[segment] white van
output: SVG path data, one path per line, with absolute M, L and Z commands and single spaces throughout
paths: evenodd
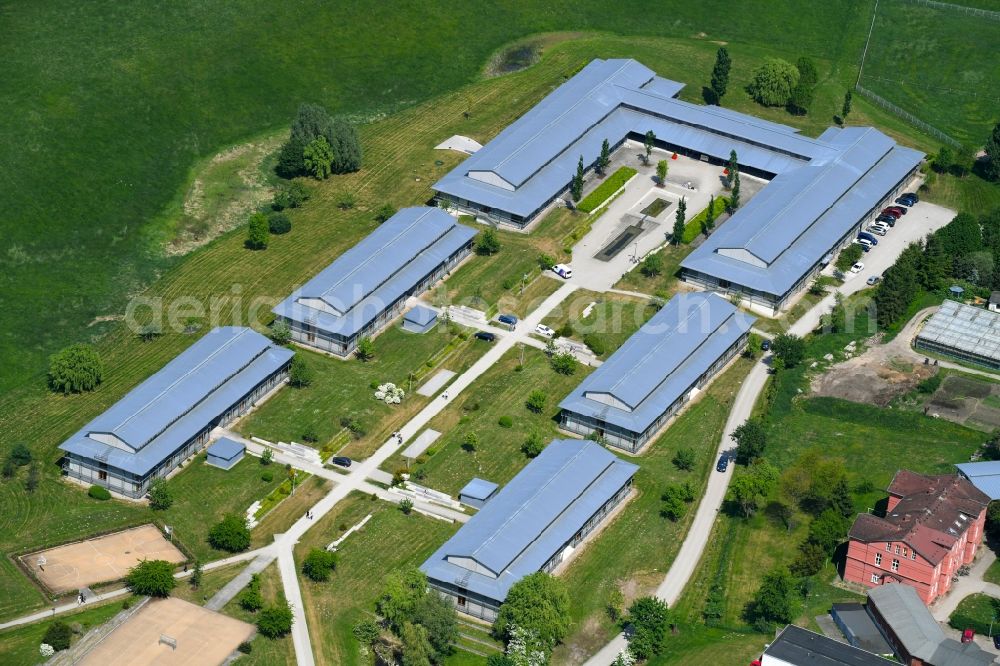
M 564 279 L 568 279 L 572 277 L 573 273 L 572 269 L 568 266 L 563 264 L 558 264 L 552 267 L 552 271 Z

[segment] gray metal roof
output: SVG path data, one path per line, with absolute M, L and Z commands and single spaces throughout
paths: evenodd
M 957 464 L 955 466 L 976 488 L 985 494 L 992 500 L 1000 499 L 1000 461 L 983 461 Z
M 224 459 L 229 460 L 241 454 L 245 451 L 245 445 L 227 437 L 221 437 L 207 448 L 207 454 Z
M 270 376 L 288 364 L 294 354 L 291 350 L 275 346 L 268 338 L 245 327 L 221 327 L 212 330 L 63 443 L 59 449 L 85 457 L 106 461 L 108 465 L 140 475 L 145 475 Z
M 469 483 L 460 490 L 459 496 L 463 496 L 481 500 L 485 500 L 492 496 L 499 488 L 498 484 L 479 478 L 473 478 Z
M 690 390 L 697 381 L 752 325 L 755 318 L 740 311 L 726 300 L 712 293 L 682 293 L 676 295 L 618 349 L 613 355 L 586 378 L 560 404 L 561 409 L 600 419 L 637 433 L 643 432 L 677 400 Z
M 785 663 L 796 666 L 888 666 L 895 663 L 856 647 L 794 625 L 787 625 L 765 651 L 763 655 L 782 660 Z
M 420 566 L 429 578 L 456 585 L 499 602 L 504 600 L 511 586 L 526 575 L 537 571 L 567 544 L 584 525 L 637 471 L 637 466 L 619 459 L 597 443 L 586 440 L 555 440 L 526 466 L 450 539 Z M 458 564 L 447 558 L 463 558 L 468 566 Z
M 476 230 L 459 224 L 443 210 L 426 207 L 403 208 L 274 308 L 274 314 L 299 322 L 310 324 L 320 330 L 349 338 L 358 332 L 419 283 L 475 236 Z
M 995 312 L 949 300 L 945 300 L 935 314 L 930 317 L 917 335 L 917 340 L 931 342 L 964 352 L 1000 362 L 1000 312 Z
M 893 649 L 888 643 L 862 604 L 854 602 L 832 604 L 831 614 L 843 632 L 846 628 L 845 635 L 849 642 L 856 647 L 871 653 L 881 655 L 888 655 L 893 653 Z
M 416 324 L 420 326 L 424 326 L 436 320 L 438 315 L 434 309 L 420 305 L 419 304 L 407 312 L 404 316 L 404 320 Z

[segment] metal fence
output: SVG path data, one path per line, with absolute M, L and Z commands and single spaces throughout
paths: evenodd
M 961 146 L 960 142 L 944 132 L 927 123 L 875 93 L 865 88 L 858 83 L 855 86 L 856 91 L 877 105 L 893 113 L 924 132 L 956 148 Z
M 1000 12 L 988 10 L 932 0 L 905 0 L 912 3 L 949 11 L 953 11 L 1000 22 Z

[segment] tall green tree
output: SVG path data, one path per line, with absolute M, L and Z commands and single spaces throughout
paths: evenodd
M 660 160 L 657 164 L 656 170 L 657 180 L 661 186 L 665 184 L 665 180 L 669 169 L 669 164 L 667 160 Z
M 418 603 L 426 593 L 427 583 L 426 576 L 418 569 L 413 566 L 394 571 L 387 576 L 383 592 L 376 603 L 378 612 L 395 632 L 399 633 L 406 622 L 412 620 Z
M 745 616 L 758 630 L 769 631 L 776 625 L 784 625 L 789 623 L 795 618 L 796 602 L 796 587 L 795 582 L 788 570 L 782 567 L 773 570 L 765 575 L 758 591 L 746 608 Z
M 737 446 L 736 456 L 737 462 L 748 465 L 762 456 L 767 444 L 767 431 L 760 419 L 756 418 L 750 418 L 733 430 L 731 437 Z
M 581 154 L 578 163 L 576 173 L 571 181 L 570 190 L 571 196 L 574 202 L 579 202 L 582 197 L 584 178 L 584 169 L 583 158 Z
M 919 291 L 919 277 L 916 265 L 921 253 L 919 245 L 911 244 L 900 256 L 892 267 L 886 270 L 883 275 L 883 279 L 876 291 L 873 299 L 876 309 L 876 316 L 879 326 L 884 328 L 899 320 L 906 312 L 910 303 Z
M 596 164 L 597 169 L 600 174 L 604 175 L 610 163 L 610 148 L 609 141 L 605 138 L 602 143 L 601 151 Z
M 148 493 L 150 507 L 155 510 L 167 510 L 173 503 L 173 494 L 165 479 L 161 478 L 156 478 L 150 484 Z
M 782 360 L 786 368 L 792 368 L 796 366 L 804 360 L 806 351 L 805 340 L 800 337 L 790 333 L 782 333 L 775 337 L 772 347 L 775 355 Z
M 777 469 L 763 459 L 759 459 L 748 468 L 746 472 L 736 474 L 729 487 L 728 498 L 737 505 L 744 517 L 749 518 L 755 513 L 760 503 L 771 491 L 778 477 Z
M 418 624 L 407 622 L 402 626 L 400 633 L 402 644 L 402 666 L 432 666 L 431 657 L 433 653 L 433 649 L 428 639 L 428 633 L 426 628 Z
M 260 611 L 257 620 L 257 627 L 259 632 L 266 637 L 272 639 L 287 635 L 291 630 L 294 619 L 290 605 L 286 602 L 269 606 Z
M 164 560 L 142 560 L 129 570 L 125 578 L 126 585 L 133 594 L 146 596 L 167 597 L 176 584 L 176 580 L 173 575 L 174 571 L 174 565 Z
M 985 154 L 985 158 L 982 163 L 982 172 L 985 179 L 996 182 L 1000 180 L 1000 121 L 994 127 L 984 146 Z
M 537 635 L 539 641 L 550 649 L 562 641 L 569 629 L 569 616 L 570 606 L 569 596 L 563 581 L 543 572 L 535 572 L 523 578 L 512 586 L 499 612 L 493 627 L 494 635 L 506 641 L 511 637 L 511 628 L 515 626 Z
M 325 180 L 331 173 L 334 156 L 333 151 L 327 140 L 324 136 L 319 136 L 306 145 L 303 151 L 303 163 L 305 171 L 318 180 Z
M 648 659 L 662 652 L 665 647 L 665 641 L 669 627 L 669 612 L 667 604 L 658 598 L 648 596 L 637 599 L 630 607 L 628 611 L 627 622 L 631 627 L 631 631 L 627 635 L 630 652 L 638 659 Z
M 267 249 L 269 241 L 269 229 L 267 216 L 263 212 L 258 212 L 251 215 L 247 224 L 247 236 L 245 242 L 245 246 L 250 249 L 257 250 Z
M 795 66 L 784 60 L 777 58 L 767 58 L 761 65 L 754 70 L 751 81 L 746 88 L 749 95 L 762 106 L 785 106 L 789 101 L 792 91 L 798 83 L 799 77 L 799 71 Z
M 644 145 L 645 163 L 648 164 L 651 153 L 655 145 L 656 137 L 655 133 L 651 130 L 648 130 L 644 137 Z
M 90 345 L 80 343 L 68 346 L 49 358 L 48 379 L 48 384 L 51 390 L 65 394 L 86 392 L 94 390 L 103 380 L 104 366 L 100 356 L 96 350 Z
M 732 149 L 726 167 L 724 176 L 725 178 L 725 183 L 727 188 L 732 188 L 734 180 L 739 171 L 738 155 L 735 149 Z
M 488 227 L 482 231 L 477 239 L 475 248 L 476 254 L 487 256 L 491 256 L 497 253 L 501 249 L 501 245 L 499 239 L 495 230 Z
M 728 209 L 730 213 L 734 213 L 741 205 L 741 187 L 740 174 L 737 168 L 733 176 L 728 205 Z
M 716 215 L 714 194 L 712 194 L 706 211 L 705 225 L 707 230 L 710 231 L 714 229 L 715 225 Z
M 919 261 L 919 276 L 921 285 L 928 291 L 935 291 L 942 287 L 951 269 L 951 259 L 945 251 L 943 241 L 935 234 L 930 234 L 927 239 L 924 251 Z
M 458 624 L 454 607 L 451 602 L 445 599 L 441 595 L 432 592 L 424 595 L 415 605 L 413 617 L 413 621 L 426 629 L 428 641 L 433 651 L 432 660 L 436 663 L 442 663 L 453 651 L 453 644 L 459 640 Z
M 852 92 L 849 88 L 845 93 L 843 101 L 840 119 L 842 125 L 845 123 L 852 109 Z
M 810 87 L 815 87 L 819 80 L 817 68 L 813 60 L 806 56 L 799 58 L 795 65 L 799 73 L 799 84 L 804 84 Z
M 672 230 L 671 239 L 671 244 L 676 246 L 682 242 L 684 233 L 686 217 L 686 199 L 682 197 L 678 203 L 675 215 L 675 219 Z
M 727 90 L 731 65 L 731 59 L 726 47 L 723 46 L 718 49 L 710 81 L 710 89 L 713 94 L 713 103 L 719 105 Z
M 246 550 L 250 544 L 250 531 L 243 516 L 235 514 L 228 514 L 222 520 L 210 529 L 208 536 L 209 543 L 215 548 L 235 553 Z

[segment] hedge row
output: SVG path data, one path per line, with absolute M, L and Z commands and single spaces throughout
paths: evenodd
M 686 223 L 682 240 L 686 244 L 692 242 L 701 232 L 701 225 L 707 218 L 708 206 L 693 218 Z M 714 200 L 715 220 L 718 220 L 719 216 L 724 212 L 729 203 L 729 199 L 725 197 L 718 197 Z
M 578 203 L 576 207 L 579 210 L 586 213 L 590 213 L 597 209 L 630 179 L 638 172 L 631 167 L 623 166 L 616 171 L 587 196 Z

